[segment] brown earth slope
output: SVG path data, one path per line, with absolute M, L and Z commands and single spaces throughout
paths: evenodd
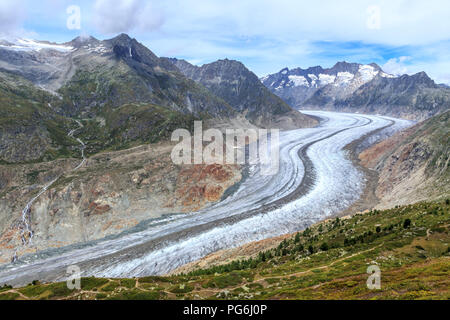
M 450 147 L 450 111 L 431 118 L 395 135 L 388 139 L 371 147 L 360 154 L 361 163 L 367 167 L 377 170 L 379 174 L 379 182 L 375 193 L 380 200 L 378 207 L 383 208 L 425 200 L 442 199 L 450 193 L 450 171 L 449 167 Z
M 90 157 L 78 171 L 72 171 L 81 161 L 74 159 L 64 159 L 41 163 L 14 165 L 0 165 L 0 263 L 6 263 L 10 261 L 16 249 L 19 256 L 51 247 L 57 247 L 97 239 L 120 232 L 135 225 L 144 220 L 159 217 L 164 214 L 194 211 L 220 199 L 225 190 L 241 179 L 240 166 L 230 165 L 174 165 L 169 156 L 173 146 L 166 142 L 156 144 L 145 145 L 126 150 L 103 153 Z M 36 195 L 44 185 L 59 176 L 60 177 L 51 187 L 38 198 L 30 209 L 31 225 L 34 234 L 31 245 L 22 245 L 21 236 L 21 226 L 22 210 L 28 201 Z

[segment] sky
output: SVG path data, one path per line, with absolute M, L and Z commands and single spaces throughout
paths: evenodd
M 22 37 L 55 42 L 67 42 L 80 35 L 91 35 L 99 39 L 109 39 L 120 33 L 126 33 L 145 45 L 157 55 L 181 58 L 198 65 L 225 58 L 239 60 L 259 76 L 277 72 L 285 67 L 291 68 L 316 66 L 331 67 L 338 61 L 379 64 L 385 71 L 394 74 L 411 74 L 425 70 L 436 82 L 450 84 L 450 1 L 446 0 L 307 0 L 158 0 L 40 0 L 0 0 L 0 38 Z

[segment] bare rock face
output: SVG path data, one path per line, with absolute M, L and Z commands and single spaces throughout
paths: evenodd
M 450 129 L 450 110 L 440 115 L 435 116 L 408 129 L 398 133 L 390 138 L 375 145 L 364 151 L 360 155 L 361 163 L 367 167 L 375 169 L 379 172 L 379 182 L 376 193 L 381 200 L 378 207 L 383 208 L 425 200 L 432 200 L 447 197 L 450 193 L 450 170 L 449 166 L 450 150 L 449 145 Z
M 185 209 L 182 211 L 196 211 L 210 202 L 215 202 L 219 200 L 226 189 L 239 181 L 242 176 L 234 174 L 238 168 L 236 165 L 227 165 L 211 164 L 209 165 L 188 165 L 181 169 L 178 175 L 177 180 L 175 194 L 175 198 L 169 202 L 171 206 L 181 206 Z
M 170 158 L 171 144 L 164 144 L 142 146 L 128 150 L 105 153 L 90 158 L 83 167 L 76 171 L 71 171 L 80 160 L 60 160 L 50 163 L 11 166 L 0 166 L 1 189 L 0 206 L 0 252 L 0 263 L 8 263 L 17 248 L 19 256 L 49 248 L 63 246 L 102 238 L 130 228 L 145 220 L 159 217 L 164 214 L 194 211 L 220 199 L 225 190 L 241 179 L 240 167 L 230 165 L 174 165 Z M 22 246 L 20 225 L 23 206 L 39 191 L 44 184 L 58 176 L 61 176 L 49 189 L 40 196 L 30 209 L 31 225 L 34 234 L 30 245 Z

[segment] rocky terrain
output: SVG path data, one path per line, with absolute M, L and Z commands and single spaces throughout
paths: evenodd
M 173 145 L 165 143 L 140 146 L 122 151 L 103 153 L 90 157 L 78 171 L 72 171 L 78 164 L 80 160 L 70 159 L 63 159 L 29 165 L 0 165 L 0 209 L 2 213 L 0 217 L 0 263 L 9 262 L 17 249 L 18 256 L 50 248 L 60 247 L 93 240 L 115 234 L 138 225 L 141 221 L 158 218 L 168 213 L 183 213 L 197 210 L 219 200 L 226 189 L 241 180 L 240 167 L 230 165 L 190 165 L 176 166 L 171 162 L 170 153 Z M 31 243 L 25 246 L 21 243 L 20 213 L 27 201 L 33 197 L 41 187 L 58 176 L 59 178 L 49 190 L 36 200 L 31 209 L 31 228 L 34 234 Z
M 371 147 L 360 154 L 360 158 L 363 165 L 376 170 L 379 174 L 379 180 L 376 194 L 381 200 L 379 207 L 384 208 L 399 204 L 406 204 L 429 199 L 441 199 L 447 197 L 450 193 L 450 166 L 449 162 L 450 154 L 450 111 L 439 114 L 406 130 L 398 133 L 392 137 Z
M 286 68 L 277 73 L 260 78 L 264 85 L 292 106 L 298 109 L 314 109 L 388 115 L 407 119 L 422 120 L 449 109 L 450 103 L 450 91 L 447 86 L 437 84 L 424 72 L 411 75 L 394 76 L 386 73 L 375 63 L 364 65 L 355 63 L 339 62 L 331 68 L 325 69 L 319 66 L 306 69 L 297 68 L 290 70 Z

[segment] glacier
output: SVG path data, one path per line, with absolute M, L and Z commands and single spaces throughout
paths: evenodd
M 19 263 L 12 264 L 0 269 L 0 284 L 22 285 L 36 279 L 43 281 L 54 281 L 66 279 L 66 266 L 75 265 L 80 267 L 83 276 L 114 277 L 132 277 L 163 274 L 218 250 L 238 246 L 246 243 L 301 230 L 314 223 L 339 213 L 360 198 L 366 183 L 363 173 L 353 165 L 345 146 L 357 139 L 364 138 L 361 143 L 368 145 L 411 125 L 411 121 L 380 116 L 319 111 L 302 111 L 303 113 L 321 118 L 321 123 L 318 127 L 280 132 L 279 170 L 276 175 L 268 176 L 260 174 L 261 169 L 257 164 L 248 168 L 248 173 L 236 190 L 221 201 L 199 211 L 186 214 L 175 214 L 148 221 L 137 228 L 111 238 L 37 254 Z

